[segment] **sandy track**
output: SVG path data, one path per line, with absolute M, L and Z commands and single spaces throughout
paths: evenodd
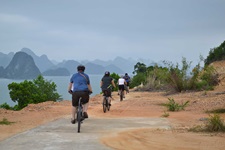
M 101 104 L 102 96 L 98 95 L 92 98 L 90 102 L 89 114 L 90 118 L 132 118 L 161 118 L 166 109 L 159 104 L 167 102 L 169 97 L 173 97 L 175 101 L 180 102 L 190 101 L 190 105 L 184 111 L 176 112 L 167 112 L 169 115 L 168 120 L 172 129 L 168 130 L 153 128 L 142 128 L 133 130 L 127 129 L 110 133 L 99 139 L 102 143 L 114 149 L 180 149 L 219 149 L 224 149 L 225 145 L 224 141 L 225 135 L 223 134 L 195 133 L 187 132 L 187 129 L 195 125 L 204 124 L 199 118 L 204 118 L 209 116 L 205 112 L 205 110 L 209 110 L 215 108 L 225 108 L 225 94 L 216 94 L 221 91 L 206 92 L 182 93 L 171 95 L 166 95 L 162 92 L 131 92 L 127 94 L 124 101 L 120 102 L 117 94 L 113 92 L 113 100 L 111 109 L 108 113 L 103 113 Z M 9 121 L 16 122 L 11 125 L 0 125 L 0 140 L 3 140 L 17 134 L 46 123 L 63 117 L 68 118 L 68 123 L 70 123 L 70 115 L 71 105 L 70 101 L 64 101 L 60 102 L 47 102 L 35 105 L 30 105 L 22 110 L 17 112 L 0 109 L 0 119 L 7 118 Z M 222 115 L 223 119 L 225 116 Z

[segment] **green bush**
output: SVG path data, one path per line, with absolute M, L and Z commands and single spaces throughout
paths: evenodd
M 18 110 L 19 110 L 25 107 L 29 104 L 34 103 L 38 103 L 48 101 L 55 101 L 60 98 L 60 96 L 56 91 L 56 85 L 54 82 L 48 81 L 43 78 L 43 76 L 38 76 L 36 80 L 35 78 L 33 81 L 34 82 L 25 80 L 25 81 L 20 83 L 16 83 L 14 82 L 8 85 L 8 89 L 11 91 L 9 93 L 12 100 L 18 104 L 15 108 Z
M 210 116 L 206 124 L 205 129 L 206 131 L 213 132 L 225 132 L 225 127 L 223 119 L 217 114 L 213 114 L 215 115 L 210 115 Z
M 145 84 L 146 82 L 146 74 L 144 73 L 139 73 L 133 77 L 130 83 L 130 88 L 133 88 L 142 84 L 142 83 Z
M 164 110 L 164 114 L 161 116 L 166 118 L 167 117 L 169 117 L 169 113 L 165 111 Z
M 13 107 L 12 107 L 6 103 L 4 103 L 0 105 L 0 108 L 3 108 L 9 110 L 13 110 Z
M 169 111 L 177 111 L 184 110 L 184 108 L 188 105 L 189 101 L 187 101 L 184 103 L 180 104 L 176 102 L 175 101 L 173 98 L 168 98 L 169 102 L 162 105 L 166 106 Z
M 188 77 L 188 70 L 190 69 L 191 63 L 192 62 L 187 62 L 186 58 L 183 57 L 182 60 L 182 64 L 181 68 L 177 63 L 175 67 L 172 63 L 169 63 L 164 61 L 164 64 L 168 66 L 169 70 L 168 74 L 167 79 L 168 84 L 174 89 L 179 92 L 187 90 L 189 86 L 188 87 L 190 77 Z
M 215 61 L 225 60 L 225 40 L 221 45 L 217 47 L 210 50 L 209 54 L 205 60 L 205 65 L 209 65 L 211 63 Z
M 146 82 L 144 86 L 144 89 L 153 89 L 151 90 L 157 89 L 155 90 L 161 89 L 165 89 L 167 87 L 166 84 L 167 83 L 166 80 L 168 78 L 166 78 L 168 74 L 168 69 L 164 67 L 158 67 L 156 64 L 153 68 L 153 66 L 147 68 L 151 68 L 152 69 L 148 69 L 147 75 L 146 78 Z
M 209 118 L 205 118 L 205 120 L 204 125 L 201 125 L 195 126 L 189 129 L 189 131 L 196 132 L 225 132 L 225 128 L 224 121 L 218 114 L 214 113 L 214 115 L 209 115 Z
M 116 86 L 116 88 L 113 88 L 113 91 L 118 91 L 118 88 L 117 84 L 120 77 L 119 75 L 113 72 L 113 73 L 109 75 L 114 79 L 114 82 Z
M 13 123 L 14 123 L 16 122 L 11 122 L 9 121 L 5 118 L 3 118 L 1 122 L 0 120 L 0 125 L 9 125 Z

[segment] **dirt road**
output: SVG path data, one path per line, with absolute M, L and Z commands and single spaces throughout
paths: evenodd
M 162 92 L 131 92 L 127 94 L 124 101 L 120 102 L 116 93 L 113 93 L 114 101 L 113 99 L 111 111 L 103 114 L 101 103 L 102 95 L 98 95 L 92 98 L 90 102 L 89 115 L 89 119 L 85 121 L 82 129 L 86 127 L 86 132 L 90 130 L 90 135 L 86 134 L 92 142 L 102 146 L 101 149 L 145 149 L 154 149 L 158 150 L 165 149 L 169 149 L 178 150 L 183 149 L 187 150 L 212 149 L 222 150 L 225 146 L 224 140 L 225 138 L 225 134 L 221 133 L 217 134 L 203 133 L 195 133 L 189 132 L 186 130 L 194 126 L 203 124 L 202 118 L 209 117 L 204 111 L 216 108 L 225 108 L 225 94 L 216 94 L 220 91 L 214 91 L 206 93 L 202 92 L 188 93 L 182 93 L 170 95 L 166 95 Z M 31 136 L 39 134 L 46 137 L 51 136 L 49 139 L 64 140 L 65 143 L 71 140 L 76 140 L 72 138 L 67 140 L 58 136 L 54 137 L 55 133 L 65 134 L 65 137 L 73 137 L 70 132 L 76 127 L 70 124 L 70 101 L 63 101 L 58 103 L 48 102 L 35 105 L 31 105 L 18 112 L 9 111 L 0 109 L 0 119 L 5 118 L 15 123 L 8 125 L 0 125 L 0 148 L 5 141 L 10 142 L 12 138 L 17 138 L 13 135 L 20 133 L 24 136 L 27 136 L 34 141 L 36 136 Z M 180 102 L 190 101 L 189 105 L 184 111 L 176 112 L 168 112 L 167 109 L 159 104 L 166 103 L 171 96 L 175 101 Z M 42 126 L 49 122 L 52 123 L 56 121 L 62 122 L 62 129 L 54 125 L 52 128 L 41 130 Z M 92 131 L 93 125 L 98 126 L 105 124 L 102 122 L 108 122 L 108 124 L 98 129 L 104 129 L 104 131 L 96 130 Z M 155 119 L 163 121 L 153 127 L 154 123 L 151 121 Z M 49 142 L 47 145 L 43 144 L 46 149 L 53 144 L 58 144 Z M 170 116 L 166 118 L 161 117 L 167 112 Z M 31 134 L 25 135 L 24 131 L 33 133 Z M 81 141 L 86 138 L 82 137 Z M 225 117 L 223 113 L 222 117 Z M 30 146 L 35 146 L 31 144 Z

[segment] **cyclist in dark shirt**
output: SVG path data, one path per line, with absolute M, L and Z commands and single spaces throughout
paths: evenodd
M 116 87 L 114 81 L 114 79 L 110 76 L 110 72 L 108 71 L 106 71 L 102 79 L 101 78 L 100 86 L 102 90 L 103 94 L 104 92 L 104 90 L 108 90 L 109 94 L 109 98 L 110 96 L 109 100 L 109 104 L 111 107 L 111 87 L 110 89 L 111 84 L 114 88 Z

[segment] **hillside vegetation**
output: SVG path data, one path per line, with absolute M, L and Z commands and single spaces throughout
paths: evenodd
M 191 63 L 183 57 L 181 64 L 174 64 L 168 61 L 164 61 L 164 66 L 160 66 L 156 64 L 153 66 L 147 66 L 143 63 L 138 62 L 134 67 L 134 73 L 135 75 L 132 80 L 131 87 L 135 87 L 143 84 L 142 90 L 163 90 L 180 92 L 193 90 L 197 91 L 206 90 L 213 90 L 216 85 L 218 85 L 221 79 L 221 73 L 219 76 L 218 69 L 221 68 L 217 65 L 216 69 L 213 65 L 209 65 L 215 62 L 225 60 L 225 41 L 218 47 L 214 48 L 210 50 L 209 54 L 205 60 L 201 55 L 200 60 L 198 64 L 193 68 L 191 68 Z M 200 66 L 201 62 L 204 62 L 204 67 Z
M 209 54 L 205 60 L 205 65 L 208 65 L 216 61 L 218 61 L 225 60 L 225 40 L 221 45 L 215 48 L 212 48 L 209 53 Z

